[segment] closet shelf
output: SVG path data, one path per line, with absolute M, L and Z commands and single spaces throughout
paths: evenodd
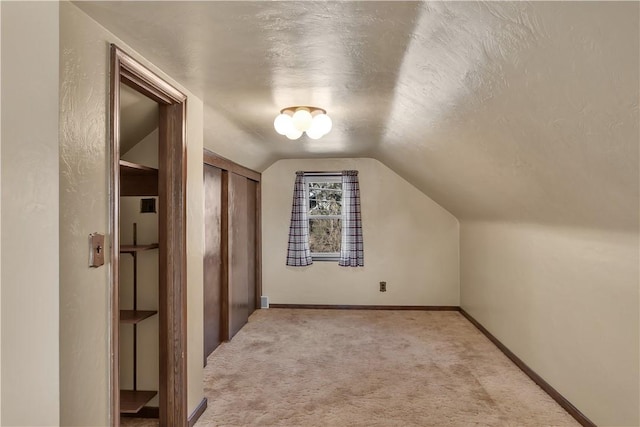
M 120 253 L 131 253 L 150 250 L 159 248 L 159 244 L 157 243 L 153 243 L 155 244 L 143 245 L 121 245 L 120 248 Z
M 134 414 L 140 411 L 140 409 L 154 397 L 158 393 L 155 391 L 131 390 L 120 390 L 120 412 L 125 413 Z
M 120 310 L 120 323 L 127 324 L 136 324 L 158 313 L 156 311 L 129 310 Z
M 121 159 L 119 162 L 121 174 L 134 175 L 157 175 L 158 169 L 127 161 Z
M 130 162 L 120 160 L 119 164 L 120 174 L 120 196 L 158 196 L 158 169 L 153 168 Z

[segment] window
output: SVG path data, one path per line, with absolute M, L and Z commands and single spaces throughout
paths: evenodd
M 364 251 L 358 174 L 358 170 L 345 170 L 338 173 L 297 171 L 294 186 L 287 252 L 286 266 L 303 267 L 313 264 L 313 260 L 325 260 L 338 261 L 338 265 L 344 267 L 364 267 Z
M 305 176 L 305 181 L 308 197 L 309 244 L 312 260 L 327 261 L 339 261 L 342 235 L 342 183 L 340 174 L 309 174 Z

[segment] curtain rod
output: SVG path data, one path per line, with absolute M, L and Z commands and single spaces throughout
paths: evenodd
M 335 174 L 341 175 L 342 173 L 342 171 L 301 171 L 305 174 L 303 175 L 337 175 Z
M 298 171 L 295 173 L 300 173 L 300 172 L 306 177 L 312 177 L 317 176 L 315 177 L 330 176 L 342 176 L 343 172 L 344 171 Z

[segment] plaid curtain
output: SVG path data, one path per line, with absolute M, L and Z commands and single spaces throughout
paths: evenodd
M 296 172 L 296 178 L 294 188 L 291 218 L 289 234 L 288 249 L 286 265 L 291 266 L 304 266 L 311 265 L 312 261 L 309 244 L 308 204 L 307 199 L 307 191 L 304 178 L 304 172 L 299 172 Z
M 361 215 L 360 194 L 358 176 L 358 171 L 342 171 L 342 233 L 341 248 L 339 266 L 356 267 L 364 265 L 362 228 Z

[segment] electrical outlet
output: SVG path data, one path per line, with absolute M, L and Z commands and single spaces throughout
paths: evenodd
M 385 281 L 381 281 L 380 284 L 380 292 L 386 292 L 386 283 Z

